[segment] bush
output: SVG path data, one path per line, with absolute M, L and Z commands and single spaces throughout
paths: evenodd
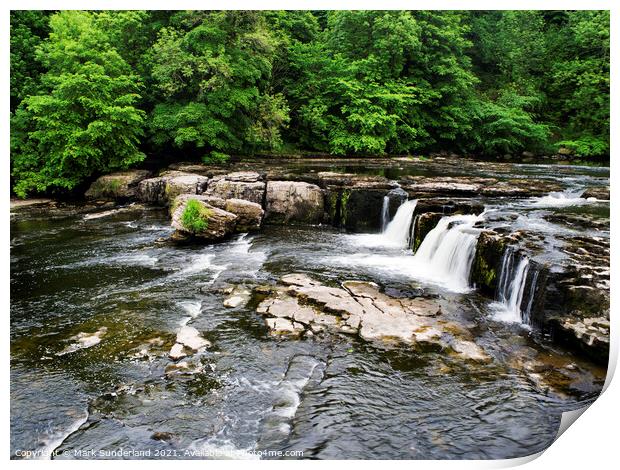
M 213 151 L 208 154 L 202 157 L 203 162 L 207 164 L 222 164 L 227 163 L 230 158 L 230 156 L 224 153 Z
M 189 232 L 196 233 L 206 230 L 208 227 L 208 221 L 212 211 L 205 207 L 198 201 L 194 199 L 189 199 L 181 217 L 182 224 Z
M 609 145 L 607 140 L 603 138 L 592 136 L 583 136 L 575 140 L 566 140 L 558 142 L 557 145 L 558 149 L 562 147 L 570 149 L 577 156 L 588 157 L 608 155 L 609 153 Z

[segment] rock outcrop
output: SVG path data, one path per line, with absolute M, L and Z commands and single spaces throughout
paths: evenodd
M 223 175 L 213 177 L 210 183 L 206 194 L 218 197 L 224 199 L 240 199 L 249 201 L 263 206 L 266 185 L 259 173 L 253 172 L 234 172 Z
M 168 205 L 178 196 L 182 194 L 202 194 L 207 188 L 209 181 L 208 177 L 196 174 L 177 171 L 167 171 L 156 177 L 143 180 L 138 186 L 137 193 L 137 197 L 144 202 L 162 205 Z
M 481 232 L 478 238 L 474 260 L 472 264 L 471 277 L 471 283 L 482 292 L 491 297 L 495 295 L 498 280 L 500 276 L 501 263 L 507 243 L 505 238 L 493 231 L 486 230 Z
M 323 219 L 324 215 L 324 200 L 323 191 L 316 185 L 303 182 L 283 181 L 269 181 L 266 188 L 265 217 L 268 222 L 273 223 L 312 224 L 320 223 Z
M 225 200 L 217 197 L 205 195 L 182 194 L 176 197 L 169 208 L 172 219 L 172 227 L 178 231 L 174 238 L 178 240 L 182 240 L 189 236 L 211 241 L 221 240 L 233 233 L 240 233 L 260 229 L 264 213 L 260 205 L 249 201 L 238 199 L 229 199 Z M 188 204 L 191 200 L 195 201 L 193 210 L 194 214 L 186 214 Z M 192 217 L 199 219 L 192 222 Z
M 271 294 L 258 305 L 257 312 L 265 316 L 265 323 L 273 334 L 292 336 L 310 336 L 326 331 L 358 335 L 365 340 L 402 343 L 421 349 L 445 350 L 457 357 L 478 362 L 490 362 L 490 356 L 474 342 L 469 333 L 457 324 L 441 318 L 442 314 L 440 306 L 435 300 L 420 297 L 412 298 L 396 298 L 382 293 L 377 285 L 371 282 L 353 281 L 344 282 L 342 287 L 328 287 L 304 274 L 294 273 L 281 277 L 281 285 L 272 290 Z
M 585 198 L 594 198 L 600 200 L 610 200 L 610 189 L 607 185 L 607 187 L 592 187 L 588 188 L 583 192 L 582 197 Z
M 189 238 L 196 238 L 208 241 L 217 241 L 225 238 L 234 233 L 236 226 L 238 217 L 234 214 L 209 204 L 204 200 L 194 197 L 186 197 L 174 204 L 175 208 L 172 214 L 172 227 L 177 231 L 172 239 L 179 240 L 183 240 Z
M 135 197 L 139 183 L 150 175 L 150 172 L 146 170 L 128 170 L 105 175 L 100 177 L 94 181 L 86 192 L 85 197 L 92 200 L 127 200 Z
M 495 178 L 469 177 L 470 176 L 449 177 L 435 176 L 431 177 L 423 176 L 407 176 L 401 181 L 402 187 L 409 192 L 410 196 L 415 198 L 428 197 L 463 197 L 482 196 L 527 197 L 543 195 L 553 191 L 561 191 L 561 186 L 547 181 L 541 181 L 521 179 L 499 180 Z

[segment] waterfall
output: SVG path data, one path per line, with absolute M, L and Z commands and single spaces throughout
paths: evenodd
M 498 320 L 509 322 L 522 323 L 526 325 L 530 325 L 530 315 L 534 303 L 536 290 L 536 284 L 538 277 L 538 270 L 533 269 L 528 258 L 519 254 L 514 248 L 508 247 L 504 253 L 497 287 L 495 307 L 497 312 L 495 316 Z M 530 277 L 530 288 L 526 290 L 528 277 Z
M 389 196 L 385 195 L 383 199 L 383 202 L 381 214 L 381 232 L 385 232 L 389 222 L 389 216 L 390 200 Z
M 473 215 L 454 215 L 443 217 L 434 229 L 429 232 L 422 242 L 413 258 L 413 262 L 417 274 L 421 277 L 430 279 L 445 285 L 450 289 L 456 291 L 466 291 L 469 287 L 469 279 L 472 263 L 474 258 L 479 231 L 472 226 L 481 219 L 481 216 Z
M 389 223 L 383 231 L 382 237 L 388 244 L 393 245 L 400 246 L 404 248 L 408 247 L 412 217 L 417 204 L 417 200 L 407 200 L 399 207 L 393 219 Z M 385 200 L 388 199 L 388 208 L 389 206 L 389 199 L 387 196 L 384 198 L 384 209 L 386 204 Z

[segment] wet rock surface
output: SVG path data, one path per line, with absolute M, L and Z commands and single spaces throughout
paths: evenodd
M 395 298 L 381 292 L 375 283 L 360 281 L 345 281 L 340 288 L 326 286 L 303 274 L 293 273 L 279 279 L 282 285 L 258 305 L 257 312 L 265 316 L 265 323 L 274 334 L 296 336 L 319 333 L 325 330 L 342 333 L 359 335 L 363 340 L 404 343 L 419 348 L 433 348 L 446 349 L 459 358 L 467 360 L 487 362 L 492 359 L 471 338 L 466 331 L 449 321 L 441 318 L 441 308 L 434 300 L 425 298 Z
M 182 240 L 189 236 L 208 241 L 216 241 L 221 240 L 229 236 L 234 232 L 238 218 L 235 214 L 213 206 L 202 200 L 190 197 L 184 198 L 176 205 L 173 213 L 171 226 L 176 230 L 175 239 Z M 196 217 L 200 218 L 201 222 L 201 228 L 196 228 L 189 225 L 184 220 L 184 215 L 189 201 L 197 201 L 200 213 Z
M 171 170 L 163 172 L 160 176 L 141 181 L 137 189 L 137 196 L 141 201 L 154 204 L 164 205 L 168 205 L 178 196 L 182 194 L 202 194 L 207 188 L 209 181 L 208 177 L 192 173 Z

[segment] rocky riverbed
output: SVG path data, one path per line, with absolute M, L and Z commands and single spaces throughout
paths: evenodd
M 302 449 L 308 457 L 356 458 L 517 457 L 544 448 L 556 431 L 560 411 L 575 408 L 595 398 L 603 383 L 609 346 L 609 169 L 568 166 L 496 164 L 439 158 L 430 162 L 412 159 L 272 162 L 263 160 L 236 163 L 229 167 L 180 163 L 156 173 L 140 170 L 107 175 L 94 182 L 81 204 L 44 200 L 12 204 L 12 448 L 46 449 L 110 448 L 120 444 L 154 449 L 225 449 L 249 458 L 256 449 Z M 362 446 L 349 431 L 361 427 L 377 446 Z M 462 431 L 445 434 L 458 425 Z

